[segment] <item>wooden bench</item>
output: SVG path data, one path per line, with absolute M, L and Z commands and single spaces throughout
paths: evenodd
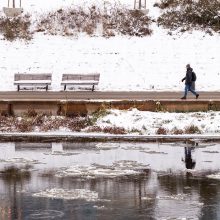
M 22 85 L 23 86 L 33 86 L 31 87 L 40 86 L 45 87 L 46 91 L 48 90 L 48 86 L 52 84 L 51 83 L 52 74 L 48 73 L 42 74 L 15 74 L 14 77 L 14 85 L 17 85 L 17 91 L 20 91 Z
M 95 87 L 96 84 L 97 86 L 99 82 L 100 74 L 98 73 L 93 73 L 89 74 L 63 74 L 62 76 L 62 80 L 61 85 L 65 86 L 64 87 L 64 91 L 66 90 L 68 85 L 91 85 L 92 87 L 92 91 L 94 91 Z

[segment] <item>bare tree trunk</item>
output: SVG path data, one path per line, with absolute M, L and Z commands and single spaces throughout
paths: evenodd
M 13 0 L 13 8 L 15 8 L 15 0 Z
M 9 0 L 8 1 L 8 8 L 9 6 Z
M 20 9 L 21 7 L 21 0 L 20 1 Z

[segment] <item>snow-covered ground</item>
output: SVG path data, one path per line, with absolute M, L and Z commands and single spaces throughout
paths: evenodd
M 219 45 L 220 36 L 215 34 L 212 36 L 199 31 L 194 31 L 190 33 L 171 35 L 166 34 L 168 32 L 152 23 L 153 35 L 141 38 L 133 37 L 118 36 L 107 39 L 102 37 L 91 37 L 83 35 L 76 37 L 51 36 L 40 33 L 34 34 L 33 40 L 28 43 L 18 40 L 14 42 L 3 40 L 3 36 L 0 36 L 0 70 L 1 78 L 0 91 L 17 90 L 13 84 L 14 73 L 20 72 L 37 73 L 52 72 L 52 90 L 56 91 L 61 90 L 60 82 L 63 73 L 82 73 L 99 72 L 101 75 L 98 90 L 105 91 L 121 90 L 126 91 L 132 91 L 161 90 L 173 90 L 177 91 L 182 90 L 184 85 L 180 81 L 185 74 L 185 64 L 190 63 L 197 75 L 196 89 L 206 91 L 220 91 L 220 43 Z M 92 4 L 96 4 L 101 8 L 108 3 L 119 3 L 113 0 L 105 1 L 99 0 L 95 1 L 75 0 L 22 0 L 22 6 L 25 12 L 31 13 L 33 19 L 46 12 L 68 6 L 81 5 L 85 7 Z M 158 8 L 152 7 L 156 0 L 148 0 L 147 5 L 149 10 L 149 14 L 152 18 L 156 18 L 160 12 Z M 120 3 L 125 4 L 128 8 L 133 8 L 134 0 L 121 0 Z M 0 7 L 7 6 L 7 0 L 0 1 Z
M 155 135 L 158 129 L 163 128 L 167 130 L 167 134 L 174 134 L 173 132 L 178 130 L 182 130 L 184 134 L 188 132 L 184 132 L 190 127 L 193 126 L 198 127 L 199 131 L 203 134 L 210 135 L 218 134 L 220 131 L 220 123 L 219 125 L 220 117 L 220 112 L 211 112 L 203 113 L 205 112 L 187 113 L 179 113 L 157 112 L 150 112 L 138 111 L 137 109 L 133 109 L 129 111 L 115 110 L 111 110 L 109 114 L 102 118 L 97 121 L 97 125 L 101 127 L 111 126 L 122 127 L 127 131 L 134 133 L 148 135 Z
M 9 119 L 8 123 L 3 117 L 2 121 L 6 121 L 5 126 L 1 121 L 1 131 L 0 135 L 21 136 L 21 132 L 26 136 L 32 135 L 43 136 L 58 136 L 62 137 L 67 135 L 72 136 L 89 137 L 98 137 L 119 135 L 121 137 L 132 137 L 130 136 L 138 137 L 142 136 L 169 135 L 169 137 L 175 137 L 178 135 L 190 138 L 191 134 L 195 137 L 215 136 L 219 136 L 220 130 L 220 112 L 218 111 L 183 113 L 156 112 L 140 111 L 136 109 L 126 110 L 121 110 L 111 109 L 106 112 L 104 116 L 100 115 L 97 120 L 97 116 L 90 116 L 90 122 L 94 122 L 88 124 L 88 120 L 84 122 L 82 120 L 74 123 L 86 123 L 81 129 L 72 129 L 78 126 L 74 126 L 73 121 L 71 122 L 72 128 L 66 123 L 70 121 L 60 116 L 54 116 L 40 119 L 42 120 L 41 125 L 34 122 L 37 118 L 23 118 L 19 125 L 18 121 L 22 119 L 20 117 L 16 120 Z M 33 123 L 31 129 L 27 126 L 31 123 Z M 64 123 L 60 122 L 63 118 Z M 47 129 L 45 131 L 45 124 Z
M 151 27 L 154 33 L 150 36 L 141 38 L 137 37 L 116 36 L 108 39 L 103 37 L 89 37 L 84 34 L 76 37 L 53 36 L 45 35 L 41 33 L 35 33 L 33 39 L 29 42 L 18 40 L 13 42 L 7 41 L 0 34 L 0 70 L 1 78 L 0 91 L 17 90 L 13 84 L 14 73 L 41 73 L 52 72 L 52 91 L 58 91 L 62 89 L 60 85 L 62 73 L 84 73 L 99 72 L 101 75 L 99 85 L 97 89 L 101 91 L 114 91 L 118 90 L 125 91 L 169 90 L 178 91 L 183 89 L 184 84 L 180 81 L 185 74 L 185 64 L 190 63 L 197 75 L 196 89 L 206 91 L 220 91 L 220 43 L 219 45 L 220 36 L 216 34 L 212 36 L 200 31 L 194 31 L 190 33 L 178 33 L 171 35 L 167 34 L 168 31 L 158 27 L 153 23 Z M 137 133 L 143 135 L 155 135 L 159 128 L 165 128 L 168 134 L 173 134 L 173 129 L 185 131 L 186 127 L 197 126 L 201 133 L 207 135 L 219 134 L 220 128 L 219 123 L 220 117 L 220 112 L 196 113 L 165 113 L 141 112 L 134 109 L 129 111 L 110 110 L 110 114 L 98 120 L 96 125 L 102 128 L 108 126 L 122 127 L 131 134 Z M 133 0 L 110 1 L 95 0 L 97 1 L 81 0 L 25 0 L 21 2 L 25 13 L 31 13 L 33 19 L 49 11 L 60 9 L 62 7 L 72 7 L 80 5 L 84 7 L 94 4 L 101 8 L 106 4 L 122 4 L 129 8 L 133 8 Z M 158 8 L 152 7 L 156 0 L 150 0 L 146 2 L 149 10 L 149 16 L 156 19 L 160 12 Z M 0 7 L 7 6 L 7 0 L 0 1 Z M 56 134 L 66 133 L 70 132 L 65 130 L 55 131 Z

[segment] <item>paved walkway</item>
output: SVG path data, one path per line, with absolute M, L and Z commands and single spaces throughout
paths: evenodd
M 0 101 L 4 100 L 52 100 L 108 100 L 167 100 L 184 101 L 179 98 L 183 96 L 183 92 L 133 92 L 135 91 L 129 92 L 125 92 L 121 91 L 115 92 L 107 92 L 93 91 L 95 92 L 87 91 L 69 91 L 63 92 L 65 91 L 56 92 L 48 91 L 50 92 L 42 91 L 22 91 L 18 92 L 12 91 L 14 92 L 0 92 Z M 220 100 L 220 92 L 199 92 L 200 96 L 198 100 L 202 100 L 206 101 L 211 100 Z M 188 94 L 187 100 L 196 100 L 192 94 Z

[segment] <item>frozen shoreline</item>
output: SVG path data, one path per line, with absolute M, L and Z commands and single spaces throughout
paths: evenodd
M 58 142 L 65 141 L 95 141 L 99 142 L 108 141 L 116 141 L 135 142 L 145 142 L 165 141 L 163 142 L 188 141 L 196 142 L 205 141 L 220 141 L 220 135 L 195 134 L 185 135 L 119 135 L 105 134 L 83 133 L 77 133 L 73 132 L 69 133 L 57 132 L 49 132 L 45 133 L 39 132 L 26 132 L 22 133 L 14 132 L 6 132 L 4 133 L 0 133 L 0 138 L 1 142 L 20 141 L 28 141 L 28 142 L 32 141 L 34 142 L 44 140 L 42 141 L 48 142 L 55 141 L 53 142 L 60 141 Z

